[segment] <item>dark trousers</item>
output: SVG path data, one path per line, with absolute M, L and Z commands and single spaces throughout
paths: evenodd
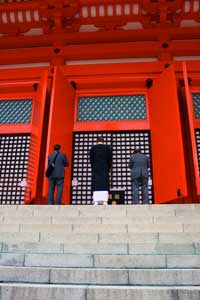
M 133 203 L 135 204 L 139 204 L 139 187 L 141 184 L 142 192 L 142 203 L 147 204 L 149 203 L 148 186 L 148 178 L 146 177 L 139 177 L 137 178 L 132 178 L 132 189 Z
M 64 178 L 49 178 L 48 197 L 48 205 L 52 205 L 54 204 L 59 205 L 61 204 L 63 189 L 64 182 Z M 54 195 L 55 189 L 57 186 L 57 192 L 55 202 L 54 199 Z

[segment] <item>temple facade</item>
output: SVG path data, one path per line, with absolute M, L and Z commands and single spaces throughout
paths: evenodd
M 200 199 L 200 21 L 200 0 L 192 0 L 60 0 L 0 0 L 0 204 L 46 204 L 48 183 L 45 174 L 48 154 L 52 152 L 54 143 L 62 144 L 62 151 L 66 153 L 70 163 L 66 171 L 63 204 L 91 204 L 91 169 L 88 156 L 89 150 L 100 134 L 113 149 L 113 165 L 110 176 L 111 189 L 124 191 L 126 205 L 132 203 L 130 172 L 128 168 L 129 158 L 135 147 L 150 157 L 151 165 L 149 172 L 149 204 L 170 203 L 199 203 Z

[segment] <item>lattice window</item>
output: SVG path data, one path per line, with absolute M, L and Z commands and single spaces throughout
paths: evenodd
M 194 106 L 195 118 L 199 119 L 200 117 L 200 93 L 196 94 L 192 94 L 193 104 Z
M 73 187 L 72 186 L 71 204 L 92 204 L 91 181 L 91 170 L 89 158 L 89 150 L 96 142 L 97 137 L 101 135 L 104 137 L 106 144 L 110 145 L 113 151 L 113 164 L 110 176 L 110 188 L 123 188 L 125 191 L 125 204 L 132 204 L 131 177 L 130 171 L 128 167 L 129 159 L 133 149 L 139 146 L 143 153 L 151 157 L 150 140 L 150 135 L 148 131 L 134 131 L 132 132 L 98 132 L 76 133 L 74 135 L 73 163 L 72 178 L 78 180 L 78 185 Z M 149 189 L 149 200 L 151 204 L 153 201 L 153 194 L 152 187 L 150 184 Z M 151 172 L 151 168 L 148 175 L 152 178 Z M 139 196 L 141 201 L 141 189 Z
M 21 100 L 0 100 L 0 124 L 23 124 L 30 123 L 32 107 L 32 100 L 28 99 L 25 99 Z
M 26 178 L 26 174 L 28 161 L 28 157 L 30 141 L 30 135 L 0 135 L 0 204 L 23 204 L 24 198 L 24 192 L 25 188 L 20 186 L 21 181 Z
M 79 97 L 78 106 L 78 121 L 95 121 L 128 120 L 142 120 L 146 119 L 146 104 L 144 95 L 124 95 L 120 96 L 105 96 L 83 97 Z

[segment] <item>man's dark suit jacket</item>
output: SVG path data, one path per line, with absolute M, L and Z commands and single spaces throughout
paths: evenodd
M 134 178 L 144 177 L 148 178 L 148 169 L 150 166 L 149 158 L 144 154 L 140 153 L 134 153 L 130 158 L 129 165 L 130 170 L 131 168 L 131 177 Z
M 64 178 L 65 172 L 64 168 L 68 166 L 69 164 L 68 159 L 67 161 L 66 155 L 60 152 L 56 151 L 55 152 L 49 155 L 48 158 L 48 165 L 50 165 L 53 161 L 56 155 L 58 153 L 58 155 L 56 159 L 55 166 L 53 171 L 50 177 L 48 178 Z

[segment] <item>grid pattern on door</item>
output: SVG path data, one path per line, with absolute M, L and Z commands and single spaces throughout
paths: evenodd
M 0 204 L 24 204 L 24 195 L 25 187 L 23 187 L 19 184 L 26 178 L 26 174 L 28 161 L 28 157 L 30 141 L 30 135 L 0 135 Z
M 89 150 L 96 142 L 98 136 L 103 136 L 105 143 L 111 146 L 113 153 L 113 164 L 110 176 L 110 188 L 121 188 L 125 190 L 125 204 L 132 204 L 131 177 L 130 171 L 128 167 L 129 159 L 134 149 L 139 147 L 143 153 L 150 157 L 151 157 L 150 139 L 150 135 L 149 131 L 132 131 L 130 132 L 82 132 L 74 134 L 73 157 L 73 162 L 72 179 L 75 184 L 72 186 L 71 197 L 71 203 L 79 205 L 92 204 L 91 179 L 91 168 L 89 158 Z M 153 203 L 153 196 L 152 185 L 149 185 L 149 203 Z M 152 179 L 152 172 L 150 167 L 149 175 Z M 141 189 L 139 196 L 141 201 L 142 196 Z

